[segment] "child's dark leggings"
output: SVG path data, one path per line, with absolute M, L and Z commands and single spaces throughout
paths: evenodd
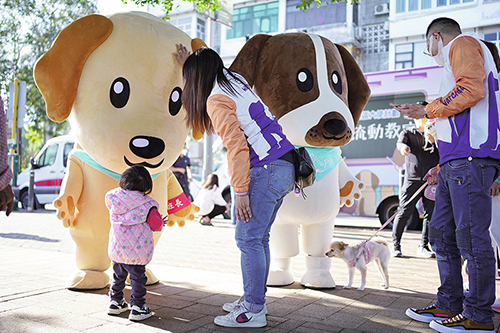
M 128 274 L 130 274 L 130 280 L 132 292 L 130 299 L 130 306 L 135 305 L 142 307 L 145 302 L 145 297 L 147 290 L 145 286 L 147 281 L 147 278 L 145 274 L 145 265 L 131 265 L 113 262 L 113 277 L 109 293 L 110 299 L 119 302 L 123 299 L 123 291 Z

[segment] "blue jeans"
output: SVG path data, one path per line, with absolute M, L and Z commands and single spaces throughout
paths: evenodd
M 110 299 L 119 302 L 124 298 L 123 290 L 125 286 L 127 276 L 130 274 L 131 292 L 130 302 L 131 306 L 136 305 L 140 307 L 145 304 L 145 298 L 147 291 L 146 286 L 147 278 L 145 274 L 146 269 L 144 265 L 131 265 L 113 262 L 113 277 L 109 292 Z
M 236 223 L 235 237 L 237 245 L 241 252 L 241 266 L 244 288 L 244 304 L 251 312 L 256 313 L 262 310 L 265 303 L 266 285 L 270 264 L 269 239 L 270 230 L 284 197 L 293 190 L 294 182 L 294 168 L 292 164 L 283 160 L 277 160 L 262 167 L 255 167 L 250 170 L 249 199 L 252 216 L 247 223 L 240 221 Z
M 429 227 L 429 235 L 430 243 L 436 255 L 441 285 L 438 290 L 436 307 L 449 312 L 462 313 L 467 318 L 481 324 L 492 324 L 494 314 L 491 307 L 495 299 L 495 258 L 491 243 L 489 232 L 491 221 L 491 198 L 489 194 L 490 188 L 498 174 L 500 161 L 494 159 L 476 158 L 463 158 L 450 161 L 441 166 L 436 194 L 435 209 Z M 461 263 L 461 256 L 467 260 L 469 287 L 470 292 L 464 299 Z

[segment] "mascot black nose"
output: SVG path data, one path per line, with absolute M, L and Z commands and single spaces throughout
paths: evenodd
M 147 136 L 136 136 L 130 140 L 129 145 L 130 150 L 136 155 L 142 158 L 149 159 L 159 156 L 165 149 L 165 145 L 164 141 L 158 138 Z
M 344 121 L 337 119 L 330 119 L 324 123 L 324 129 L 330 134 L 335 136 L 341 134 L 345 131 L 347 126 L 346 125 Z

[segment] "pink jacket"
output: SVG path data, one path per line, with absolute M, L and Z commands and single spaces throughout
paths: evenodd
M 158 203 L 150 197 L 138 191 L 125 190 L 121 188 L 115 188 L 107 193 L 105 197 L 105 203 L 110 212 L 110 218 L 111 224 L 108 248 L 108 254 L 111 260 L 115 262 L 133 265 L 146 265 L 151 261 L 154 248 L 153 231 L 161 231 L 163 226 L 163 221 L 157 209 Z

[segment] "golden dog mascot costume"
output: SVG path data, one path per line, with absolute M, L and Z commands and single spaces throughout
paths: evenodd
M 186 114 L 181 104 L 182 82 L 181 67 L 172 55 L 176 50 L 175 42 L 191 45 L 193 50 L 202 45 L 200 40 L 193 40 L 179 29 L 150 14 L 137 12 L 131 12 L 109 16 L 90 15 L 77 20 L 62 30 L 51 48 L 37 61 L 34 72 L 35 80 L 46 102 L 48 118 L 60 123 L 68 118 L 76 137 L 77 146 L 70 154 L 66 173 L 60 195 L 54 202 L 57 212 L 57 216 L 69 230 L 76 245 L 76 265 L 78 269 L 67 281 L 67 287 L 73 289 L 102 289 L 109 283 L 109 276 L 104 272 L 111 266 L 107 252 L 110 221 L 104 198 L 106 192 L 117 187 L 120 174 L 130 166 L 143 164 L 150 172 L 153 179 L 153 190 L 150 195 L 160 204 L 159 210 L 162 215 L 168 214 L 170 227 L 177 222 L 179 226 L 192 219 L 197 208 L 188 201 L 176 179 L 168 168 L 177 158 L 183 147 L 188 131 L 184 119 Z M 148 270 L 148 284 L 159 282 L 155 276 Z M 155 245 L 161 233 L 155 233 Z
M 294 277 L 291 267 L 292 258 L 299 253 L 299 227 L 302 250 L 307 254 L 306 261 L 307 270 L 301 280 L 302 285 L 313 288 L 335 288 L 335 283 L 330 273 L 331 259 L 325 256 L 332 239 L 335 219 L 342 205 L 351 206 L 359 197 L 364 185 L 350 173 L 341 156 L 339 147 L 348 143 L 370 95 L 370 89 L 359 67 L 351 55 L 345 48 L 317 35 L 302 33 L 291 33 L 272 36 L 261 34 L 250 39 L 241 50 L 230 68 L 243 75 L 259 96 L 277 118 L 287 137 L 294 145 L 306 147 L 316 167 L 316 183 L 305 189 L 306 197 L 292 193 L 285 198 L 272 227 L 270 239 L 271 257 L 271 268 L 267 285 L 281 286 L 293 283 Z

